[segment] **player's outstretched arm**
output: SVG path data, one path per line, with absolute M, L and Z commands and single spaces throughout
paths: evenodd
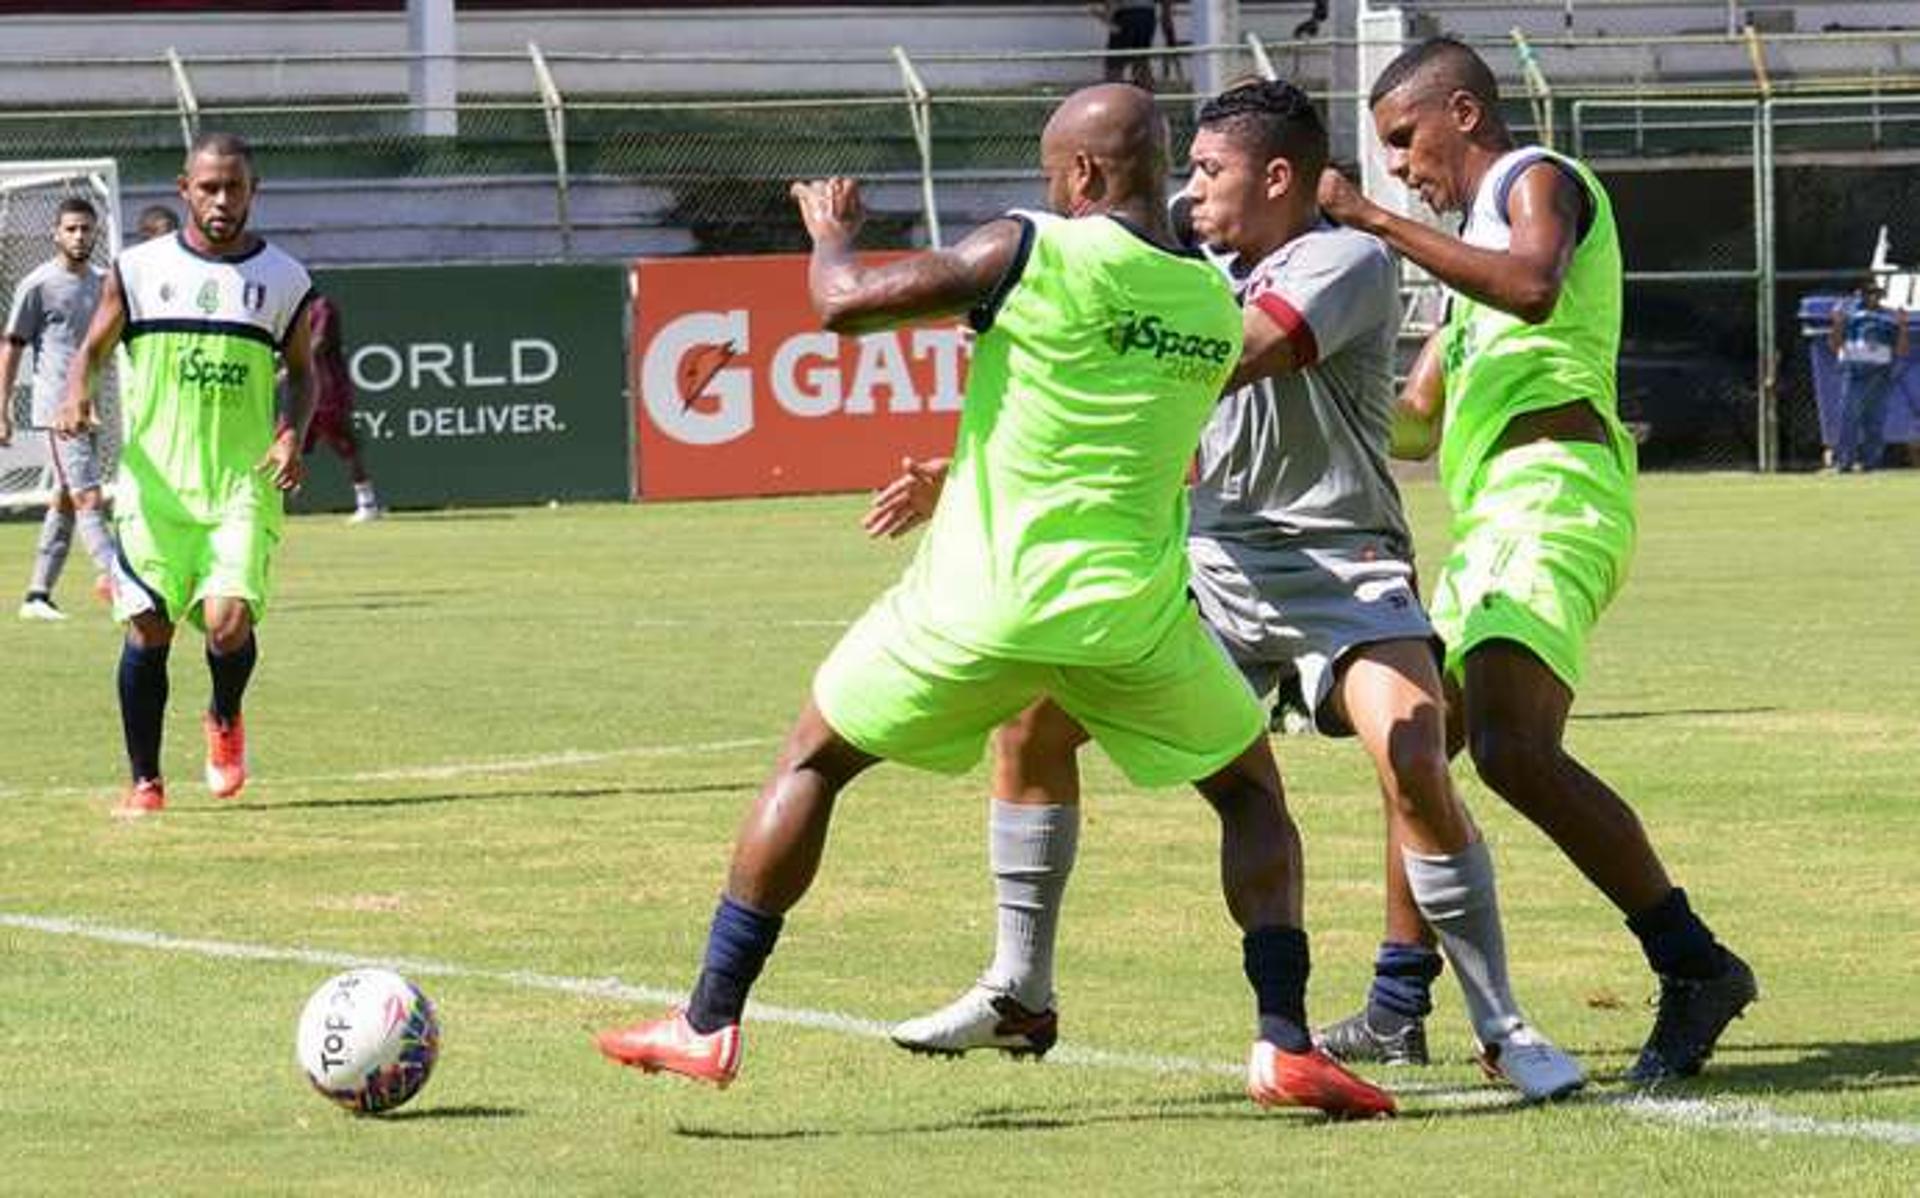
M 1434 332 L 1427 340 L 1406 380 L 1394 413 L 1390 449 L 1392 456 L 1407 460 L 1420 460 L 1430 457 L 1438 447 L 1444 408 L 1444 381 L 1441 345 L 1444 333 L 1444 329 Z
M 793 184 L 791 191 L 813 243 L 808 285 L 813 306 L 827 329 L 839 333 L 862 333 L 924 319 L 963 313 L 990 297 L 1015 260 L 1023 234 L 1019 223 L 1010 219 L 991 222 L 949 249 L 921 253 L 881 266 L 862 266 L 856 262 L 852 246 L 864 216 L 857 183 L 847 178 Z
M 905 456 L 901 463 L 902 473 L 876 493 L 861 521 L 862 529 L 872 538 L 896 538 L 930 519 L 941 495 L 950 462 L 949 458 L 935 458 L 922 461 Z
M 55 432 L 64 437 L 81 436 L 97 423 L 92 400 L 95 377 L 110 357 L 121 336 L 126 314 L 125 298 L 117 270 L 109 271 L 84 341 L 69 367 L 65 396 L 54 425 Z
M 1523 171 L 1508 197 L 1509 249 L 1502 251 L 1480 248 L 1419 222 L 1396 215 L 1367 199 L 1350 181 L 1330 167 L 1322 173 L 1318 194 L 1322 209 L 1340 224 L 1373 234 L 1455 290 L 1535 324 L 1545 321 L 1553 312 L 1576 246 L 1584 198 L 1578 186 L 1555 164 L 1544 161 Z
M 316 383 L 311 366 L 310 324 L 303 311 L 292 323 L 282 353 L 286 374 L 286 386 L 278 391 L 280 408 L 276 415 L 274 438 L 258 468 L 269 475 L 277 489 L 287 491 L 295 489 L 304 481 L 305 469 L 301 447 L 315 404 L 314 388 Z

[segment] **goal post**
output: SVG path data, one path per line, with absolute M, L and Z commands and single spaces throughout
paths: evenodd
M 92 261 L 103 267 L 110 265 L 121 245 L 120 193 L 116 162 L 110 158 L 0 162 L 0 319 L 11 312 L 15 290 L 26 275 L 54 254 L 52 235 L 60 202 L 74 195 L 90 200 L 100 216 Z M 52 495 L 54 476 L 43 429 L 33 419 L 30 388 L 35 366 L 31 346 L 22 349 L 12 393 L 0 399 L 9 404 L 15 432 L 11 444 L 0 448 L 0 510 L 44 505 Z M 101 384 L 99 402 L 101 458 L 107 479 L 117 464 L 120 439 L 118 392 L 118 354 L 115 365 Z

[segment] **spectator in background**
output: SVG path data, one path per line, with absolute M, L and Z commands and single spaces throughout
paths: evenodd
M 1128 81 L 1146 90 L 1154 90 L 1154 74 L 1152 57 L 1134 52 L 1148 50 L 1153 44 L 1156 20 L 1167 46 L 1172 47 L 1176 42 L 1172 11 L 1172 0 L 1107 0 L 1097 8 L 1110 27 L 1104 76 L 1108 82 Z
M 179 218 L 173 209 L 163 204 L 152 204 L 141 210 L 136 221 L 136 241 L 141 242 L 176 232 L 179 227 Z
M 1906 312 L 1887 309 L 1882 302 L 1884 291 L 1878 279 L 1869 276 L 1851 299 L 1834 308 L 1828 339 L 1840 366 L 1841 398 L 1837 442 L 1833 449 L 1832 468 L 1837 472 L 1874 470 L 1880 466 L 1884 455 L 1885 403 L 1893 381 L 1895 363 L 1909 352 Z

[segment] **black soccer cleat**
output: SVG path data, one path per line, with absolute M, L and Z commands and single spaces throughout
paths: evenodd
M 1410 1019 L 1399 1031 L 1379 1032 L 1368 1021 L 1367 1011 L 1363 1010 L 1349 1017 L 1319 1030 L 1315 1035 L 1316 1044 L 1330 1056 L 1344 1063 L 1377 1063 L 1389 1065 L 1422 1066 L 1430 1064 L 1423 1019 Z
M 1643 1087 L 1697 1075 L 1710 1057 L 1724 1029 L 1759 995 L 1752 969 L 1740 958 L 1727 950 L 1727 969 L 1718 977 L 1701 980 L 1660 975 L 1661 990 L 1655 1024 L 1627 1079 Z

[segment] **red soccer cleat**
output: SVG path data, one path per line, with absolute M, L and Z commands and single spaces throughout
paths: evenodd
M 734 1022 L 706 1035 L 696 1031 L 688 1021 L 684 1009 L 676 1008 L 662 1018 L 604 1032 L 595 1037 L 600 1052 L 615 1062 L 652 1073 L 664 1070 L 724 1088 L 734 1080 L 740 1065 L 742 1043 L 740 1025 Z
M 1354 1075 L 1318 1048 L 1302 1053 L 1285 1052 L 1263 1039 L 1254 1043 L 1248 1065 L 1247 1093 L 1254 1102 L 1262 1107 L 1297 1106 L 1319 1109 L 1335 1119 L 1366 1119 L 1397 1114 L 1397 1106 L 1391 1095 Z
M 206 784 L 216 799 L 226 799 L 236 797 L 247 783 L 247 762 L 243 719 L 237 715 L 230 724 L 223 725 L 209 712 L 203 718 L 207 747 L 205 774 Z
M 163 782 L 158 778 L 136 781 L 112 810 L 114 817 L 122 819 L 137 819 L 164 809 L 166 800 Z

